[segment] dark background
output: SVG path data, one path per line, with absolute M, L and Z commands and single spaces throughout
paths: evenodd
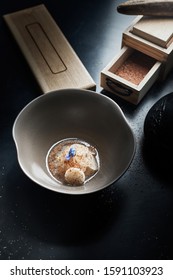
M 173 85 L 173 70 L 163 83 L 156 83 L 148 92 L 141 103 L 137 106 L 132 105 L 100 89 L 100 72 L 120 50 L 121 45 L 122 33 L 135 17 L 118 14 L 115 7 L 122 1 L 78 0 L 51 0 L 47 1 L 7 0 L 0 3 L 0 32 L 1 36 L 0 43 L 1 84 L 0 91 L 0 259 L 157 259 L 173 259 L 173 247 L 172 243 L 173 235 L 173 182 L 172 159 L 161 158 L 159 152 L 155 155 L 145 148 L 143 128 L 145 118 L 149 109 L 161 97 L 172 91 Z M 22 54 L 3 20 L 2 15 L 33 6 L 44 3 L 89 72 L 97 84 L 97 93 L 106 94 L 116 101 L 122 109 L 134 132 L 137 142 L 137 149 L 133 161 L 125 174 L 115 183 L 109 187 L 96 193 L 80 196 L 65 195 L 49 191 L 35 184 L 23 173 L 18 164 L 15 146 L 12 137 L 12 128 L 14 120 L 22 108 L 30 101 L 42 94 L 38 85 Z

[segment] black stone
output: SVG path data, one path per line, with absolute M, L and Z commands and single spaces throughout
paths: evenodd
M 166 151 L 173 152 L 173 92 L 166 95 L 157 101 L 151 108 L 147 114 L 145 119 L 144 126 L 144 134 L 146 143 L 151 147 L 155 148 L 159 148 Z

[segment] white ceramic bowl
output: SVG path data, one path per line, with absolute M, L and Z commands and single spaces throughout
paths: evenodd
M 15 121 L 13 127 L 13 136 L 17 150 L 18 161 L 22 169 L 29 178 L 41 186 L 57 192 L 72 194 L 84 194 L 97 191 L 110 185 L 114 182 L 119 179 L 122 174 L 126 171 L 133 158 L 135 150 L 135 142 L 134 135 L 122 111 L 116 103 L 111 99 L 101 94 L 86 90 L 68 89 L 53 92 L 43 95 L 35 99 L 31 102 L 20 112 Z M 51 176 L 46 167 L 46 156 L 51 146 L 57 142 L 67 138 L 78 138 L 94 146 L 98 150 L 100 161 L 100 168 L 95 177 L 82 186 L 70 186 L 59 183 Z

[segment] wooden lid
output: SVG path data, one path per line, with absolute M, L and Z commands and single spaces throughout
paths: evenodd
M 167 49 L 172 42 L 173 40 L 173 18 L 169 17 L 142 17 L 133 27 L 131 31 L 134 34 L 155 44 L 159 46 Z
M 13 34 L 23 53 L 44 93 L 50 92 L 55 90 L 67 88 L 92 89 L 95 90 L 96 86 L 95 82 L 93 80 L 84 66 L 51 16 L 44 5 L 39 5 L 34 7 L 23 10 L 10 14 L 4 16 L 5 21 Z

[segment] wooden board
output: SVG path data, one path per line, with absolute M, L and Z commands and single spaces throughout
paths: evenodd
M 155 44 L 164 48 L 166 48 L 172 43 L 173 35 L 173 18 L 169 17 L 143 17 L 133 26 L 132 33 L 141 37 Z
M 37 6 L 5 15 L 4 18 L 7 24 L 14 36 L 34 74 L 44 93 L 50 92 L 58 89 L 71 88 L 91 89 L 95 91 L 96 85 L 95 83 L 84 66 L 53 19 L 44 5 L 43 4 Z

